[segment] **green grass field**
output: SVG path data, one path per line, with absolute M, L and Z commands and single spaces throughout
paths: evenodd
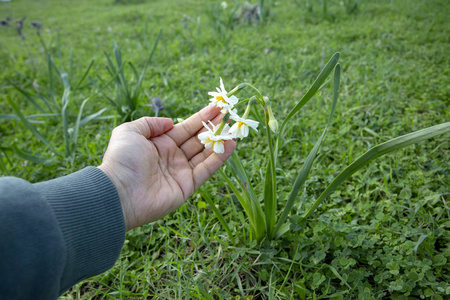
M 340 51 L 341 88 L 334 118 L 317 160 L 291 212 L 289 232 L 281 238 L 258 245 L 251 239 L 248 222 L 239 203 L 218 173 L 204 185 L 232 231 L 233 238 L 227 234 L 212 211 L 199 194 L 194 194 L 180 209 L 161 220 L 128 232 L 120 258 L 112 269 L 72 287 L 61 299 L 446 299 L 450 296 L 450 146 L 448 133 L 379 158 L 356 174 L 328 197 L 309 219 L 299 222 L 298 218 L 340 171 L 370 148 L 395 137 L 450 120 L 450 28 L 448 20 L 450 4 L 444 0 L 314 1 L 310 0 L 264 1 L 262 23 L 250 24 L 233 19 L 243 1 L 227 1 L 227 8 L 212 0 L 125 0 L 120 1 L 14 0 L 0 3 L 0 19 L 11 17 L 10 26 L 0 26 L 0 175 L 15 176 L 34 182 L 62 176 L 90 165 L 99 166 L 113 128 L 125 119 L 111 102 L 116 92 L 105 53 L 114 58 L 113 43 L 120 48 L 122 56 L 124 77 L 134 87 L 161 29 L 161 36 L 142 83 L 134 118 L 155 115 L 151 100 L 159 96 L 164 106 L 158 116 L 184 119 L 208 103 L 208 92 L 217 87 L 221 76 L 229 89 L 242 82 L 250 82 L 271 98 L 274 114 L 281 121 L 304 94 L 332 55 Z M 280 199 L 286 199 L 299 170 L 326 124 L 332 101 L 332 83 L 327 83 L 302 110 L 288 129 L 277 168 L 277 180 Z M 257 188 L 262 189 L 267 149 L 261 131 L 238 143 L 237 151 Z M 101 112 L 78 130 L 78 138 L 73 138 L 82 101 L 95 96 L 84 105 L 81 118 Z M 14 21 L 25 16 L 23 38 L 19 36 Z M 28 121 L 28 125 L 21 121 L 10 103 L 15 103 Z M 44 24 L 39 34 L 29 25 L 33 20 Z M 64 101 L 68 102 L 65 111 L 58 111 Z M 48 106 L 43 99 L 54 101 L 55 106 Z

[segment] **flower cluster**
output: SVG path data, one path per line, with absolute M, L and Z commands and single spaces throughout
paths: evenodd
M 242 117 L 237 114 L 237 110 L 233 107 L 240 101 L 237 97 L 233 95 L 239 88 L 239 86 L 234 89 L 230 92 L 226 91 L 222 80 L 220 77 L 220 88 L 216 88 L 217 92 L 209 92 L 208 94 L 213 97 L 210 100 L 210 106 L 215 106 L 221 108 L 221 112 L 225 114 L 225 116 L 219 126 L 216 126 L 209 120 L 210 128 L 206 123 L 202 123 L 207 130 L 198 135 L 198 137 L 205 148 L 210 149 L 217 153 L 224 153 L 224 141 L 239 138 L 241 139 L 247 137 L 249 133 L 249 127 L 257 131 L 258 122 L 247 118 L 250 111 L 252 102 L 250 101 Z M 227 123 L 228 118 L 236 122 L 230 128 Z

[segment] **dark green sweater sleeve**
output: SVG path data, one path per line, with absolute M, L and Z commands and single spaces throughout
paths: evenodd
M 103 272 L 113 266 L 119 255 L 124 241 L 125 231 L 123 214 L 118 194 L 110 179 L 99 168 L 89 167 L 70 175 L 45 182 L 32 184 L 20 179 L 11 177 L 0 178 L 0 299 L 55 299 L 73 285 L 81 280 Z

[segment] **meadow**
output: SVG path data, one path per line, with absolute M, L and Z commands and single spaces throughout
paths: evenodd
M 243 82 L 249 82 L 270 98 L 274 116 L 281 122 L 304 95 L 332 56 L 340 52 L 340 90 L 334 114 L 316 160 L 287 217 L 287 232 L 279 238 L 256 240 L 240 201 L 219 171 L 177 211 L 154 223 L 129 231 L 119 259 L 113 268 L 73 287 L 60 299 L 448 299 L 450 295 L 450 148 L 448 132 L 380 157 L 356 173 L 326 198 L 308 218 L 300 218 L 342 170 L 371 148 L 396 137 L 450 121 L 450 28 L 448 20 L 450 4 L 444 0 L 314 1 L 310 0 L 256 1 L 260 9 L 253 12 L 243 1 L 181 0 L 164 1 L 126 0 L 72 1 L 66 0 L 0 1 L 0 20 L 6 20 L 0 31 L 0 174 L 4 176 L 16 176 L 32 182 L 44 181 L 101 163 L 112 129 L 123 122 L 143 116 L 171 117 L 175 123 L 190 116 L 208 103 L 208 92 L 215 89 L 221 76 L 228 90 Z M 333 80 L 330 74 L 319 90 L 291 121 L 280 147 L 276 173 L 279 200 L 276 210 L 282 212 L 299 171 L 325 128 L 333 101 Z M 256 190 L 263 190 L 268 149 L 262 115 L 252 112 L 252 117 L 262 121 L 259 130 L 238 143 L 236 151 Z M 20 35 L 15 21 L 24 17 Z M 250 90 L 244 89 L 240 95 L 250 97 Z M 221 211 L 222 221 L 213 211 Z M 214 208 L 202 194 L 211 198 Z M 231 176 L 226 166 L 222 173 Z

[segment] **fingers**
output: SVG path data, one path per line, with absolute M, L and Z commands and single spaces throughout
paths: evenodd
M 230 156 L 236 147 L 236 143 L 231 140 L 225 142 L 225 149 L 224 153 L 220 154 L 215 153 L 208 149 L 206 149 L 202 152 L 198 154 L 191 160 L 191 164 L 194 168 L 193 169 L 194 186 L 195 191 L 218 170 L 226 161 Z
M 173 129 L 166 134 L 173 139 L 178 146 L 179 146 L 195 135 L 199 131 L 203 128 L 202 121 L 207 122 L 213 119 L 220 114 L 220 108 L 215 107 L 207 106 L 181 123 L 175 125 Z
M 180 147 L 183 151 L 185 154 L 187 159 L 189 160 L 204 149 L 204 146 L 200 141 L 198 137 L 198 133 L 206 131 L 206 129 L 204 128 L 196 132 L 196 134 L 183 143 Z M 220 114 L 210 121 L 214 124 L 217 125 L 221 122 L 222 118 L 222 114 Z
M 173 128 L 173 123 L 172 119 L 168 118 L 150 117 L 144 117 L 139 119 L 132 122 L 122 124 L 118 129 L 130 130 L 138 133 L 149 139 L 153 137 L 156 137 L 168 131 Z

